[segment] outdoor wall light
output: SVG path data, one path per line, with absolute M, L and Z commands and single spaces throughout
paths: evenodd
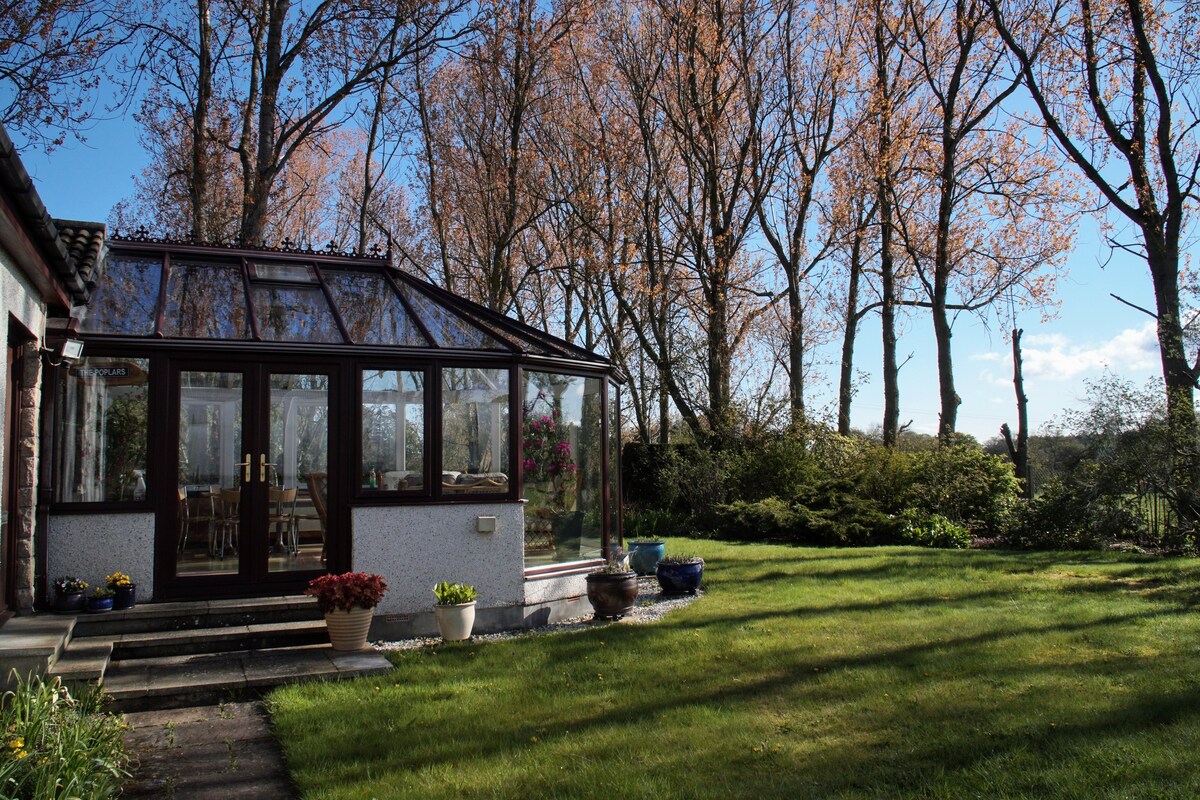
M 80 340 L 71 338 L 65 338 L 53 348 L 44 348 L 43 351 L 47 356 L 48 363 L 55 368 L 65 363 L 69 365 L 77 362 L 82 358 L 84 347 L 84 342 Z

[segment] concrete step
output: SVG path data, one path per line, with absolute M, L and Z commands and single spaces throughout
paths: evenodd
M 86 683 L 94 685 L 101 685 L 113 651 L 113 639 L 97 637 L 84 638 L 71 641 L 55 664 L 50 667 L 48 674 L 52 677 L 57 676 L 65 682 Z
M 324 619 L 320 619 L 176 630 L 128 633 L 115 638 L 113 660 L 122 660 L 247 650 L 261 650 L 279 647 L 289 647 L 328 643 L 328 636 Z
M 27 616 L 14 617 L 0 627 L 0 688 L 10 687 L 10 674 L 15 670 L 18 675 L 26 677 L 32 674 L 43 675 L 56 663 L 73 634 L 76 623 L 75 616 L 40 613 Z
M 134 633 L 212 628 L 322 619 L 314 597 L 294 596 L 241 599 L 226 599 L 139 604 L 131 609 L 100 614 L 79 616 L 75 636 L 117 636 Z
M 110 663 L 104 682 L 117 710 L 126 711 L 178 708 L 255 698 L 274 686 L 302 681 L 339 679 L 383 673 L 391 670 L 391 665 L 383 655 L 370 649 L 354 652 L 335 651 L 328 645 L 187 655 L 116 661 Z

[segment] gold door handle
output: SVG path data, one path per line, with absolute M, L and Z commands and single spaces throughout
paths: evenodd
M 266 462 L 265 452 L 260 455 L 260 482 L 266 482 L 266 467 L 274 467 L 278 464 L 270 462 Z
M 251 455 L 248 453 L 244 453 L 244 461 L 235 463 L 235 466 L 242 467 L 243 469 L 243 482 L 248 484 L 251 479 L 250 471 L 251 469 Z

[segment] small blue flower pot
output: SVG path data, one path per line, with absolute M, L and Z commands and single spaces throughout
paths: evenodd
M 630 567 L 640 575 L 654 575 L 659 560 L 665 555 L 665 542 L 656 540 L 629 542 L 630 552 Z
M 92 613 L 112 612 L 114 600 L 112 597 L 97 598 L 93 597 L 89 597 L 87 602 L 88 604 L 88 611 Z

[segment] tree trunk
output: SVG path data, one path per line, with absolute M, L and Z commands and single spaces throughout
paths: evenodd
M 893 179 L 891 126 L 891 104 L 888 69 L 888 52 L 891 46 L 885 41 L 886 31 L 883 12 L 882 0 L 876 0 L 874 37 L 876 64 L 876 86 L 878 109 L 877 133 L 878 147 L 876 171 L 876 185 L 880 224 L 880 250 L 884 409 L 882 425 L 883 444 L 894 448 L 898 441 L 899 423 L 899 397 L 896 322 L 896 293 L 893 248 L 893 220 L 892 187 Z
M 859 284 L 861 271 L 861 249 L 863 234 L 861 228 L 855 235 L 852 246 L 846 304 L 845 325 L 841 353 L 839 384 L 838 421 L 837 426 L 839 435 L 848 436 L 851 430 L 851 406 L 853 398 L 853 360 L 857 329 L 861 315 L 858 309 Z
M 211 43 L 213 32 L 211 21 L 209 0 L 197 0 L 198 36 L 198 52 L 196 96 L 192 122 L 192 152 L 191 179 L 189 183 L 189 200 L 191 207 L 191 234 L 197 241 L 206 242 L 214 238 L 207 221 L 208 186 L 209 182 L 209 151 L 208 120 L 213 89 L 213 74 Z
M 1022 496 L 1028 499 L 1032 499 L 1032 484 L 1029 470 L 1027 397 L 1024 392 L 1023 377 L 1023 364 L 1020 343 L 1023 330 L 1014 328 L 1012 344 L 1014 374 L 1013 378 L 1018 414 L 1018 432 L 1015 444 L 1012 438 L 1011 431 L 1007 423 L 1002 425 L 1001 432 L 1014 465 L 1014 471 L 1020 483 Z
M 1162 238 L 1146 232 L 1147 254 L 1156 300 L 1157 330 L 1162 368 L 1166 391 L 1168 429 L 1173 457 L 1174 505 L 1183 525 L 1193 529 L 1200 518 L 1200 440 L 1194 406 L 1194 392 L 1198 373 L 1185 356 L 1180 312 L 1178 247 L 1163 242 Z

